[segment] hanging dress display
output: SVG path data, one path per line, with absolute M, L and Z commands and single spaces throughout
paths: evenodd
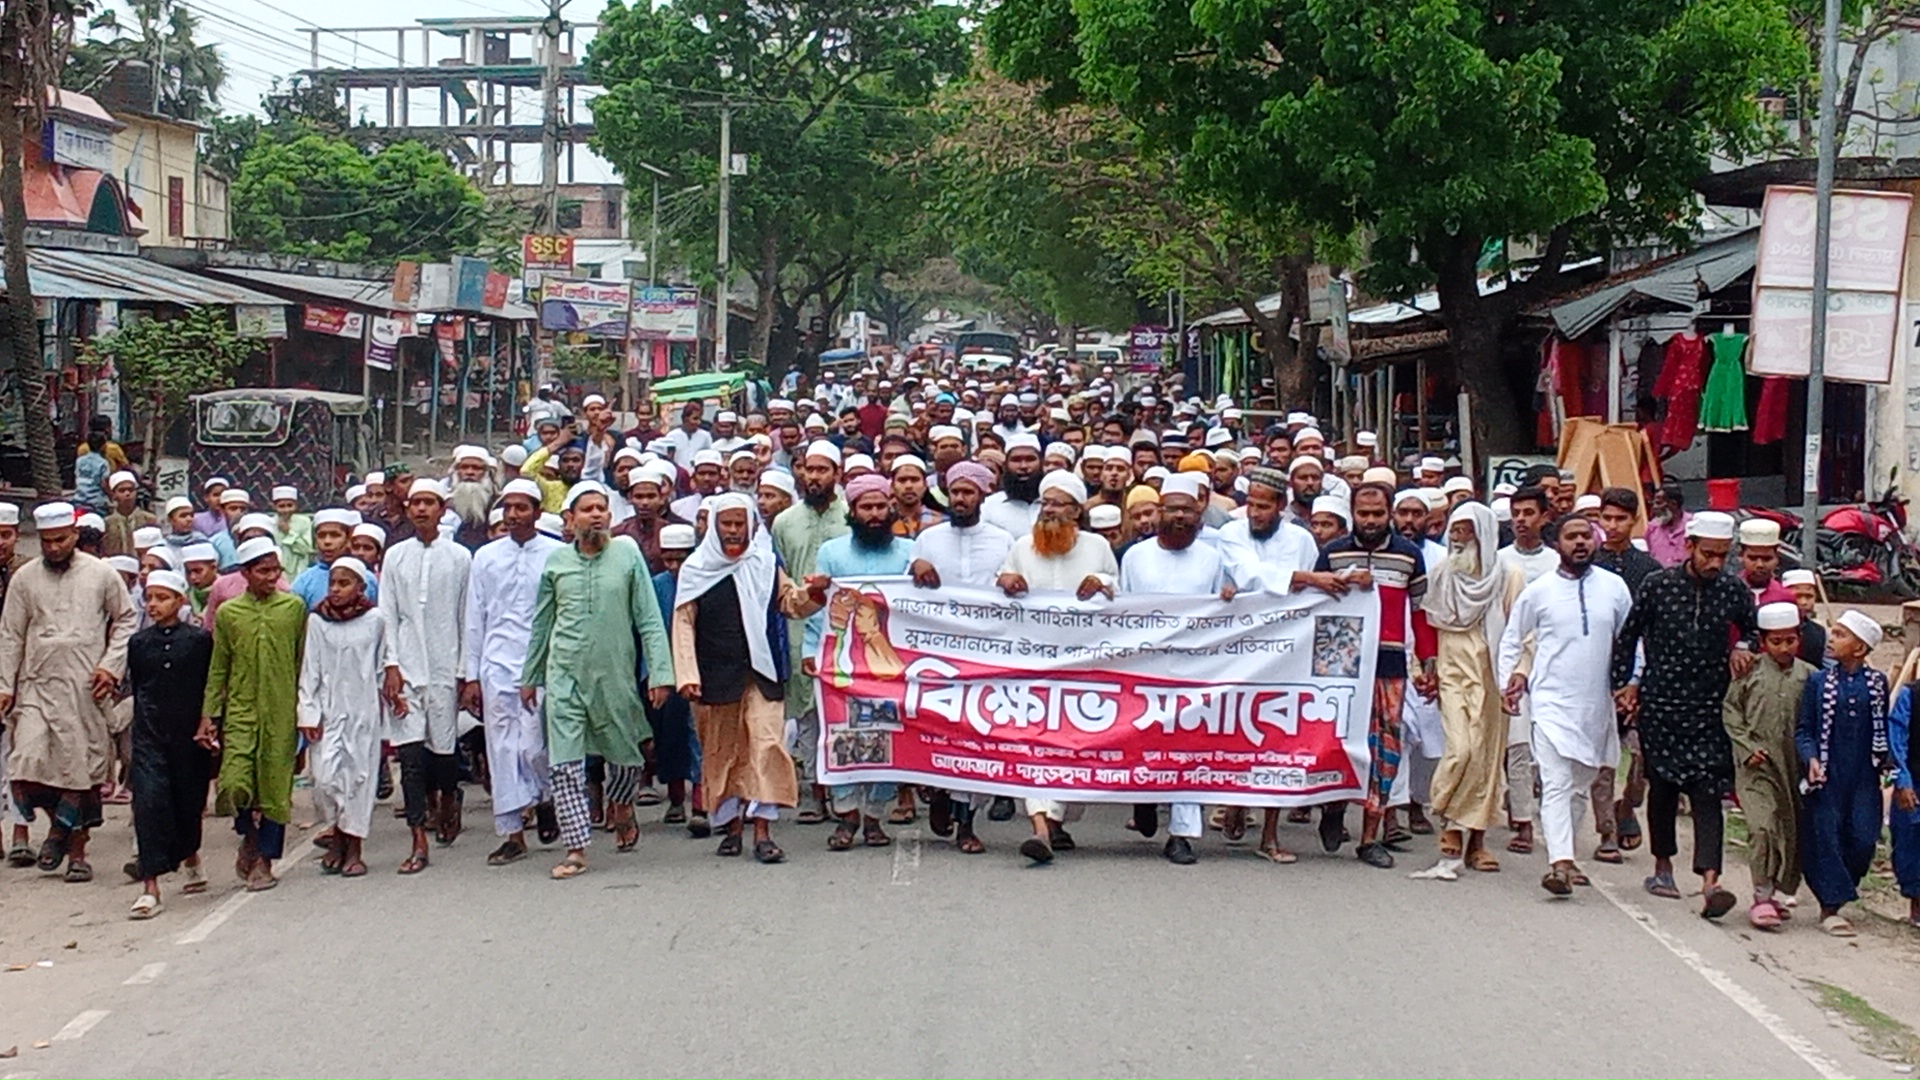
M 1705 339 L 1695 333 L 1675 333 L 1666 344 L 1663 359 L 1652 396 L 1665 402 L 1664 418 L 1659 425 L 1658 445 L 1665 452 L 1680 451 L 1690 446 L 1697 433 L 1700 402 L 1705 380 Z
M 1788 428 L 1791 381 L 1783 377 L 1772 377 L 1764 380 L 1755 410 L 1751 435 L 1754 445 L 1766 445 L 1780 441 L 1786 437 Z
M 1709 432 L 1728 432 L 1745 431 L 1749 427 L 1746 398 L 1746 377 L 1743 362 L 1748 336 L 1740 333 L 1726 334 L 1715 334 L 1707 340 L 1713 357 L 1711 370 L 1702 396 L 1699 419 L 1700 428 Z

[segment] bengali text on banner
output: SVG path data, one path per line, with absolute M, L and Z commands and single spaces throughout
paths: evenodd
M 818 657 L 819 766 L 822 783 L 902 782 L 984 793 L 1075 801 L 1299 805 L 1363 796 L 1369 761 L 1366 740 L 1379 621 L 1377 594 L 1357 590 L 1337 599 L 1315 592 L 1286 595 L 1250 592 L 1225 602 L 1216 597 L 1133 595 L 1082 602 L 1065 593 L 1008 598 L 997 591 L 955 587 L 922 590 L 903 577 L 834 581 Z

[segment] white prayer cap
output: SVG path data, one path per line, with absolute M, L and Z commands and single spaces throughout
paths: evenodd
M 1294 437 L 1295 443 L 1311 441 L 1325 442 L 1324 436 L 1318 428 L 1310 426 L 1301 429 Z
M 1234 407 L 1227 407 L 1221 411 L 1222 418 L 1226 420 L 1236 420 L 1242 418 L 1243 414 L 1241 409 Z
M 1574 512 L 1581 513 L 1590 510 L 1598 510 L 1601 505 L 1601 497 L 1595 493 L 1585 493 L 1576 497 L 1573 508 Z
M 128 470 L 120 470 L 111 474 L 107 481 L 106 487 L 109 491 L 123 484 L 138 485 L 138 478 L 134 473 Z
M 1436 510 L 1445 509 L 1447 502 L 1446 494 L 1442 489 L 1432 488 L 1419 488 L 1418 491 L 1429 510 Z
M 345 494 L 345 499 L 350 503 L 354 502 L 368 495 L 368 489 L 366 484 L 354 484 L 347 488 Z
M 863 453 L 855 453 L 846 456 L 843 463 L 843 472 L 850 473 L 857 471 L 876 471 L 877 467 L 872 457 Z
M 839 466 L 843 460 L 840 448 L 828 440 L 820 439 L 812 441 L 807 447 L 804 458 L 818 457 L 831 462 L 834 466 Z
M 543 504 L 544 496 L 538 484 L 530 478 L 516 477 L 503 486 L 497 499 L 503 499 L 511 494 L 527 498 L 538 508 Z
M 1006 451 L 1010 454 L 1015 450 L 1023 448 L 1035 450 L 1037 453 L 1040 449 L 1040 440 L 1036 434 L 1029 432 L 1021 432 L 1008 437 L 1005 442 Z
M 1093 507 L 1089 512 L 1089 526 L 1096 530 L 1100 529 L 1117 528 L 1122 524 L 1122 516 L 1120 508 L 1111 504 L 1104 504 Z
M 1456 476 L 1448 479 L 1442 486 L 1441 491 L 1446 494 L 1460 493 L 1473 494 L 1474 490 L 1474 484 L 1470 478 L 1463 476 Z
M 209 543 L 200 542 L 184 546 L 181 551 L 181 559 L 183 563 L 206 562 L 217 562 L 219 558 L 218 550 Z
M 175 496 L 170 498 L 164 503 L 162 517 L 169 517 L 176 511 L 182 509 L 192 509 L 192 502 L 184 496 Z
M 1308 454 L 1302 454 L 1293 456 L 1288 465 L 1288 475 L 1291 476 L 1306 467 L 1310 466 L 1324 471 L 1324 465 L 1318 458 Z
M 230 482 L 227 478 L 220 476 L 214 476 L 206 479 L 202 485 L 202 491 L 218 486 L 223 488 L 229 486 Z
M 221 506 L 231 504 L 252 505 L 251 495 L 246 490 L 236 487 L 229 487 L 223 491 L 218 500 Z
M 791 499 L 798 499 L 797 487 L 791 474 L 777 469 L 768 469 L 761 474 L 758 480 L 758 487 L 771 487 L 785 494 Z
M 1261 450 L 1256 447 L 1247 447 L 1240 450 L 1238 458 L 1241 462 L 1256 461 L 1262 460 L 1263 455 Z
M 1286 420 L 1286 424 L 1290 426 L 1295 425 L 1305 426 L 1310 420 L 1308 413 L 1297 411 L 1287 413 Z
M 1835 622 L 1837 626 L 1843 626 L 1861 640 L 1870 650 L 1878 647 L 1882 640 L 1884 632 L 1879 623 L 1869 616 L 1855 609 L 1849 609 L 1838 616 Z
M 385 484 L 386 478 L 384 471 L 376 470 L 366 474 L 363 479 L 365 484 L 369 486 L 376 484 Z
M 791 412 L 794 408 L 794 404 L 792 400 L 784 398 L 775 398 L 768 401 L 767 406 L 769 413 L 780 411 L 786 411 Z
M 1224 428 L 1215 427 L 1208 430 L 1204 439 L 1204 446 L 1210 449 L 1231 444 L 1234 440 L 1232 433 Z
M 136 551 L 144 551 L 160 545 L 164 543 L 164 533 L 157 526 L 144 526 L 136 529 L 133 534 L 133 545 Z
M 929 471 L 926 463 L 916 455 L 910 454 L 902 454 L 895 458 L 892 467 L 892 472 L 896 473 L 903 468 L 914 468 L 924 475 Z
M 1436 456 L 1421 457 L 1413 471 L 1417 475 L 1437 474 L 1444 471 L 1445 467 L 1444 460 Z
M 818 415 L 810 415 L 803 425 L 806 431 L 827 431 L 828 425 L 824 418 Z
M 1816 585 L 1816 576 L 1813 571 L 1806 569 L 1791 569 L 1781 573 L 1780 580 L 1783 585 L 1790 588 L 1804 585 L 1811 586 Z
M 451 461 L 455 464 L 469 460 L 478 461 L 484 464 L 491 463 L 491 456 L 486 449 L 480 446 L 468 444 L 464 444 L 456 447 L 451 456 Z
M 563 538 L 565 526 L 564 521 L 560 516 L 550 513 L 541 513 L 536 522 L 536 531 L 556 539 Z
M 936 444 L 945 439 L 951 439 L 964 442 L 964 434 L 958 426 L 952 425 L 935 425 L 929 431 L 929 443 Z
M 145 588 L 150 592 L 156 588 L 172 592 L 183 598 L 189 595 L 187 583 L 183 575 L 173 570 L 159 569 L 148 572 Z
M 74 523 L 78 528 L 94 530 L 104 532 L 105 526 L 104 518 L 98 514 L 90 511 L 81 513 Z
M 1510 522 L 1512 518 L 1510 497 L 1501 496 L 1492 500 L 1490 505 L 1494 513 L 1496 521 Z
M 1795 603 L 1782 601 L 1761 605 L 1757 613 L 1758 627 L 1763 631 L 1796 628 L 1801 624 L 1801 617 L 1798 607 Z
M 496 505 L 489 510 L 487 520 L 489 528 L 500 525 L 504 522 L 504 508 Z
M 643 484 L 672 489 L 675 485 L 676 475 L 672 467 L 657 462 L 644 465 L 629 472 L 627 487 L 630 493 L 634 487 Z
M 724 458 L 720 451 L 712 449 L 703 449 L 695 454 L 693 458 L 693 466 L 697 468 L 705 465 L 724 466 Z
M 696 544 L 696 532 L 692 524 L 672 523 L 662 527 L 659 534 L 659 545 L 663 550 L 691 550 Z
M 572 487 L 566 494 L 563 505 L 564 510 L 572 510 L 581 498 L 591 494 L 598 494 L 606 498 L 611 502 L 611 494 L 605 485 L 597 481 L 591 480 L 583 480 Z
M 274 519 L 269 515 L 257 513 L 249 513 L 242 516 L 232 529 L 235 534 L 256 530 L 272 533 L 274 529 Z
M 737 423 L 739 419 L 738 415 L 735 411 L 729 410 L 722 410 L 715 415 L 714 423 Z
M 375 576 L 372 571 L 362 560 L 349 555 L 340 557 L 330 564 L 329 573 L 333 570 L 340 569 L 350 570 L 360 577 L 364 585 L 372 585 Z
M 75 507 L 71 502 L 57 501 L 36 506 L 33 513 L 35 526 L 40 530 L 74 526 L 78 515 Z
M 1171 495 L 1186 495 L 1198 501 L 1205 502 L 1207 498 L 1207 479 L 1205 474 L 1198 472 L 1184 472 L 1174 474 L 1163 481 L 1160 493 L 1163 499 Z
M 1781 543 L 1781 529 L 1777 522 L 1762 518 L 1751 518 L 1740 523 L 1738 530 L 1739 541 L 1742 548 L 1753 547 L 1757 548 L 1776 547 Z
M 1062 459 L 1070 466 L 1075 463 L 1077 456 L 1072 445 L 1063 441 L 1055 441 L 1047 446 L 1043 454 L 1043 459 L 1047 460 Z
M 1079 477 L 1065 470 L 1054 470 L 1047 473 L 1041 480 L 1039 486 L 1039 493 L 1042 497 L 1050 491 L 1058 491 L 1077 504 L 1085 502 L 1088 496 L 1085 484 Z
M 1355 437 L 1355 441 L 1358 446 L 1371 448 L 1377 446 L 1378 440 L 1376 433 L 1369 431 L 1358 431 Z
M 641 451 L 630 446 L 624 446 L 614 454 L 613 464 L 617 465 L 622 462 L 628 462 L 639 463 L 644 459 Z
M 749 448 L 742 448 L 732 451 L 728 456 L 727 461 L 729 465 L 743 460 L 756 465 L 759 459 L 753 450 Z
M 20 510 L 16 504 L 0 502 L 0 526 L 18 526 L 20 519 Z
M 517 469 L 523 466 L 528 456 L 528 452 L 524 446 L 519 444 L 513 444 L 502 448 L 498 459 L 508 466 Z
M 1493 487 L 1491 493 L 1496 497 L 1503 497 L 1510 496 L 1517 492 L 1518 487 L 1510 482 L 1501 482 Z
M 1362 483 L 1371 484 L 1381 484 L 1391 487 L 1398 484 L 1398 475 L 1390 466 L 1373 466 L 1365 470 L 1362 475 Z
M 608 403 L 606 398 L 598 393 L 589 395 L 582 400 L 581 406 L 583 410 L 588 407 L 594 405 L 604 405 Z
M 379 525 L 369 522 L 364 522 L 353 529 L 352 536 L 356 538 L 370 538 L 384 548 L 386 541 L 386 530 Z
M 1335 470 L 1343 472 L 1357 470 L 1364 472 L 1369 466 L 1367 458 L 1361 455 L 1347 455 L 1339 458 L 1334 462 Z
M 356 510 L 340 508 L 330 508 L 317 511 L 313 518 L 315 528 L 325 525 L 339 526 L 350 531 L 361 522 L 361 515 Z
M 1687 537 L 1694 539 L 1717 540 L 1731 540 L 1735 533 L 1734 519 L 1726 513 L 1715 511 L 1702 511 L 1693 514 L 1690 518 L 1686 530 Z
M 125 555 L 112 555 L 105 559 L 109 566 L 120 573 L 137 575 L 140 571 L 140 565 L 138 560 L 131 556 Z
M 1155 465 L 1146 470 L 1142 477 L 1142 483 L 1159 480 L 1163 483 L 1173 473 L 1163 466 Z
M 757 432 L 747 437 L 746 441 L 750 446 L 768 447 L 772 447 L 772 439 L 766 432 Z
M 1394 500 L 1395 507 L 1408 503 L 1416 503 L 1426 505 L 1425 497 L 1421 490 L 1409 488 L 1396 493 Z
M 421 477 L 413 480 L 408 490 L 408 499 L 425 494 L 445 502 L 447 496 L 446 491 L 437 479 Z
M 1326 513 L 1338 517 L 1350 528 L 1352 524 L 1351 506 L 1348 500 L 1334 495 L 1322 495 L 1315 498 L 1311 508 L 1310 514 Z
M 271 501 L 275 503 L 286 501 L 298 501 L 299 493 L 296 487 L 289 485 L 277 485 L 272 488 L 270 493 Z
M 235 561 L 238 565 L 245 566 L 268 555 L 276 555 L 279 547 L 271 537 L 255 537 L 241 543 L 236 550 Z
M 170 545 L 163 543 L 155 547 L 147 549 L 140 553 L 142 559 L 148 556 L 152 556 L 164 563 L 166 568 L 178 571 L 182 569 L 183 563 L 177 550 Z
M 1224 409 L 1233 406 L 1233 399 L 1230 394 L 1222 393 L 1216 397 L 1214 404 L 1215 409 Z

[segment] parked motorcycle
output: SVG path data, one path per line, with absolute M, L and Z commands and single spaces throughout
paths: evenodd
M 1906 538 L 1908 500 L 1892 487 L 1876 502 L 1838 507 L 1823 516 L 1815 540 L 1821 576 L 1829 586 L 1844 585 L 1862 589 L 1886 588 L 1908 598 L 1920 596 L 1920 548 Z M 1783 563 L 1800 564 L 1802 522 L 1798 515 L 1772 507 L 1742 506 L 1739 517 L 1773 520 L 1781 526 Z

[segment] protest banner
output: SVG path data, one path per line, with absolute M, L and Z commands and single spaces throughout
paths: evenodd
M 1008 598 L 997 591 L 956 587 L 922 590 L 903 577 L 834 581 L 816 665 L 821 736 L 818 764 L 822 783 L 901 782 L 1010 796 L 1086 802 L 1192 802 L 1245 805 L 1302 805 L 1363 796 L 1369 763 L 1366 741 L 1379 622 L 1377 594 L 1356 590 L 1339 599 L 1316 593 L 1247 593 L 1225 602 L 1216 597 L 1133 595 L 1082 602 L 1065 593 Z

